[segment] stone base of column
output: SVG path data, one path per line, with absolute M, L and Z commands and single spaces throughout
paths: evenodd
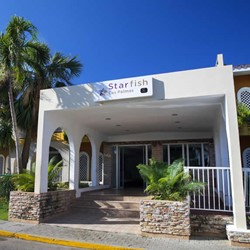
M 227 225 L 226 229 L 227 233 L 228 240 L 229 240 L 231 245 L 233 246 L 250 247 L 250 230 L 246 230 L 236 229 L 234 225 Z

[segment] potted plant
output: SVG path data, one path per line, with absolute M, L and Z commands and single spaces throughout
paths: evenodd
M 241 135 L 249 135 L 249 125 L 248 127 L 250 120 L 250 110 L 246 105 L 242 103 L 238 103 L 237 108 L 237 114 L 239 130 Z
M 199 191 L 204 188 L 205 183 L 193 182 L 189 173 L 184 170 L 183 164 L 183 160 L 179 159 L 175 161 L 170 165 L 150 158 L 149 165 L 141 164 L 137 166 L 142 177 L 147 184 L 145 191 L 152 196 L 152 200 L 142 200 L 140 207 L 140 224 L 142 233 L 165 234 L 174 236 L 189 237 L 191 232 L 190 227 L 190 204 L 187 193 Z

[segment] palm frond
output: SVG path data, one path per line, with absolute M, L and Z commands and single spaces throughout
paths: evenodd
M 141 164 L 137 166 L 142 177 L 146 182 L 147 186 L 145 190 L 148 194 L 153 195 L 155 199 L 172 200 L 179 201 L 183 200 L 187 196 L 188 192 L 194 191 L 195 192 L 201 190 L 205 184 L 192 181 L 190 175 L 184 171 L 183 163 L 183 159 L 178 159 L 168 166 L 165 162 L 158 162 L 154 160 L 151 160 L 149 165 Z

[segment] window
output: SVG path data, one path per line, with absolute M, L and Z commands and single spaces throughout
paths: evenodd
M 85 152 L 81 152 L 80 154 L 79 171 L 79 179 L 80 183 L 82 181 L 89 181 L 89 163 L 90 165 L 89 159 L 89 155 Z
M 181 144 L 169 144 L 163 145 L 163 161 L 169 164 L 174 163 L 172 162 L 180 158 L 184 159 L 184 165 L 187 166 L 210 166 L 209 153 L 209 147 L 208 143 L 185 143 Z
M 246 168 L 250 168 L 250 147 L 246 148 L 243 152 L 243 167 Z
M 187 165 L 194 166 L 201 166 L 203 165 L 202 158 L 202 145 L 200 144 L 189 144 L 188 146 L 189 160 L 189 164 Z
M 237 93 L 237 98 L 239 103 L 241 103 L 246 104 L 244 105 L 250 109 L 250 88 L 248 87 L 242 87 L 244 88 L 239 89 Z
M 101 153 L 99 153 L 98 169 L 98 179 L 101 184 L 103 184 L 103 180 L 104 168 L 104 155 Z

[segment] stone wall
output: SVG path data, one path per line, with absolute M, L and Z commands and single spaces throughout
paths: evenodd
M 174 236 L 180 236 L 189 237 L 191 233 L 190 226 L 190 215 L 189 202 L 164 201 L 154 200 L 142 200 L 140 206 L 140 223 L 141 231 L 145 233 L 164 234 Z
M 58 214 L 66 212 L 70 207 L 72 203 L 75 199 L 75 190 L 66 190 L 62 191 L 56 191 L 38 194 L 31 192 L 25 192 L 15 191 L 11 192 L 10 196 L 9 211 L 9 221 L 25 221 L 29 222 L 38 223 L 44 221 L 50 217 L 54 216 Z
M 231 245 L 240 246 L 242 246 L 250 248 L 250 230 L 236 230 L 233 225 L 228 225 L 227 228 L 227 235 L 229 242 L 230 240 Z
M 229 214 L 230 215 L 222 214 L 212 214 L 205 212 L 204 213 L 196 214 L 191 214 L 190 218 L 191 222 L 191 234 L 193 235 L 206 236 L 213 236 L 222 237 L 226 238 L 226 225 L 234 223 L 233 222 L 233 216 Z

